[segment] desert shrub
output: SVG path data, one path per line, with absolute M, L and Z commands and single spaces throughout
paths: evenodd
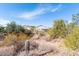
M 9 45 L 13 43 L 13 40 L 16 40 L 17 36 L 16 38 L 16 35 L 12 34 L 7 34 L 5 37 L 3 46 L 4 45 Z
M 47 32 L 50 36 L 52 36 L 53 30 L 52 28 L 49 28 Z
M 18 33 L 23 32 L 24 34 L 25 30 L 21 25 L 17 25 L 14 21 L 12 22 L 8 24 L 7 23 L 6 30 L 7 33 L 13 33 L 11 32 Z
M 67 34 L 70 34 L 73 30 L 73 28 L 77 25 L 73 23 L 69 23 L 68 25 L 67 23 Z
M 66 25 L 64 21 L 65 20 L 58 20 L 54 21 L 54 24 L 52 28 L 50 28 L 48 32 L 51 37 L 54 38 L 60 38 L 58 37 L 64 38 L 66 36 L 67 30 Z
M 18 41 L 26 40 L 28 37 L 33 36 L 31 35 L 32 33 L 30 30 L 26 29 L 22 26 L 17 24 L 13 21 L 13 22 L 7 24 L 6 28 L 5 26 L 6 32 L 8 34 L 6 34 L 4 42 L 5 42 L 6 45 L 8 43 L 9 44 L 13 42 L 13 40 Z
M 12 22 L 7 24 L 6 29 L 7 33 L 10 33 L 15 32 L 16 28 L 16 26 L 17 26 L 15 22 L 14 21 Z
M 19 32 L 25 33 L 25 29 L 20 25 L 17 25 L 15 29 L 15 33 L 21 33 Z
M 5 27 L 4 27 L 0 25 L 0 33 L 5 33 L 6 32 Z
M 68 47 L 70 49 L 75 50 L 79 49 L 79 27 L 75 27 L 71 33 L 67 35 L 64 41 L 66 47 Z
M 9 45 L 13 43 L 15 40 L 17 42 L 24 41 L 30 38 L 31 37 L 23 33 L 13 34 L 15 33 L 10 33 L 6 35 L 4 41 L 4 45 Z
M 67 26 L 68 34 L 72 32 L 72 30 L 75 26 L 79 25 L 79 14 L 74 14 L 73 13 L 71 22 L 67 23 Z
M 5 37 L 5 32 L 6 34 L 5 26 L 4 28 L 1 24 L 0 27 L 0 40 L 3 40 Z
M 25 31 L 25 35 L 26 34 L 29 36 L 33 35 L 33 32 L 30 30 L 26 29 Z
M 28 39 L 29 38 L 31 37 L 29 36 L 28 35 L 23 33 L 20 33 L 16 35 L 17 37 L 18 42 L 19 41 L 23 41 Z
M 9 33 L 15 33 L 16 34 L 23 33 L 27 35 L 33 34 L 32 33 L 32 31 L 24 28 L 23 26 L 16 24 L 13 20 L 13 22 L 7 24 L 6 28 L 6 32 Z

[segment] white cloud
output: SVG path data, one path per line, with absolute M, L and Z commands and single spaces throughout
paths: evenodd
M 26 12 L 19 15 L 19 17 L 30 20 L 31 19 L 32 19 L 37 16 L 44 14 L 48 12 L 54 12 L 58 10 L 59 10 L 59 7 L 60 9 L 62 5 L 60 4 L 56 7 L 54 7 L 50 4 L 40 4 L 39 7 L 34 10 L 30 12 Z
M 22 18 L 29 19 L 33 18 L 33 17 L 44 13 L 45 9 L 37 9 L 33 11 L 32 12 L 24 13 L 19 16 Z
M 60 4 L 55 8 L 50 11 L 54 12 L 60 9 L 62 5 Z
M 7 20 L 6 20 L 2 18 L 0 18 L 0 24 L 4 26 L 7 26 L 5 25 L 11 21 Z

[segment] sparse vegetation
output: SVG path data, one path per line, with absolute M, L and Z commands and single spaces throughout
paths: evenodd
M 71 33 L 67 35 L 67 37 L 65 39 L 65 45 L 69 48 L 73 50 L 78 50 L 79 48 L 79 27 L 75 27 Z
M 65 20 L 60 20 L 62 19 L 54 21 L 54 24 L 52 28 L 50 28 L 48 32 L 53 39 L 61 37 L 62 38 L 64 38 L 66 36 L 67 30 L 66 25 L 64 21 Z
M 79 14 L 76 14 L 72 16 L 72 22 L 68 23 L 67 23 L 62 19 L 61 19 L 54 21 L 53 26 L 51 28 L 47 29 L 42 29 L 40 32 L 37 28 L 36 30 L 37 27 L 33 26 L 30 26 L 30 29 L 24 28 L 23 26 L 16 24 L 13 20 L 13 22 L 6 24 L 8 25 L 4 27 L 0 25 L 0 40 L 3 39 L 2 41 L 3 41 L 0 45 L 0 47 L 6 46 L 10 46 L 13 45 L 16 53 L 20 52 L 20 50 L 26 51 L 24 50 L 26 45 L 23 43 L 26 43 L 26 40 L 28 40 L 27 44 L 31 44 L 31 48 L 33 46 L 34 48 L 35 49 L 39 48 L 38 49 L 37 52 L 38 52 L 38 50 L 41 51 L 41 49 L 45 49 L 45 51 L 42 51 L 46 53 L 49 51 L 47 50 L 53 49 L 53 46 L 57 51 L 59 48 L 59 50 L 58 52 L 61 53 L 59 52 L 60 50 L 62 53 L 62 54 L 67 52 L 64 51 L 63 53 L 60 47 L 62 43 L 63 45 L 63 43 L 65 44 L 65 48 L 66 48 L 70 49 L 74 51 L 78 51 L 79 49 L 79 22 L 78 24 L 79 18 Z M 34 46 L 33 45 L 34 43 L 33 44 L 28 42 L 33 41 L 34 39 L 35 43 L 37 43 L 38 47 L 37 48 Z M 50 49 L 49 45 L 52 46 Z M 28 47 L 26 47 L 29 49 L 32 49 Z M 67 49 L 66 51 L 68 52 Z M 50 38 L 49 36 L 50 34 Z M 37 54 L 39 54 L 37 53 L 35 53 Z M 49 40 L 50 39 L 52 40 Z M 16 52 L 17 51 L 19 52 Z
M 26 29 L 22 26 L 21 25 L 17 25 L 13 20 L 10 24 L 9 22 L 6 27 L 0 26 L 0 40 L 3 39 L 4 39 L 4 41 L 3 45 L 10 45 L 10 44 L 14 42 L 12 41 L 24 41 L 31 37 L 32 35 L 33 37 L 33 34 L 31 30 Z
M 78 50 L 79 48 L 79 22 L 78 24 L 79 20 L 79 14 L 76 14 L 72 16 L 72 22 L 69 24 L 67 25 L 69 25 L 68 30 L 68 34 L 65 39 L 64 41 L 67 48 L 68 47 L 70 49 L 74 50 Z

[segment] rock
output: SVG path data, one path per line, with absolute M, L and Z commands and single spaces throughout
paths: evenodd
M 26 56 L 26 54 L 27 56 L 26 51 L 21 51 L 16 55 L 19 56 Z
M 13 44 L 12 46 L 9 46 L 7 47 L 8 46 L 0 47 L 0 56 L 13 56 L 15 54 L 15 50 Z
M 4 39 L 5 38 L 3 33 L 0 33 L 0 41 L 3 41 Z
M 29 54 L 30 51 L 38 48 L 38 44 L 34 41 L 28 40 L 25 42 L 25 48 L 26 54 Z
M 29 56 L 39 56 L 44 55 L 57 49 L 54 48 L 56 47 L 54 47 L 48 42 L 44 40 L 27 40 L 25 43 L 25 52 L 23 51 L 18 54 L 21 55 L 23 54 L 24 56 L 25 54 Z

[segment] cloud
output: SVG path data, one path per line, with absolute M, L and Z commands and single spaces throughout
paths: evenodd
M 34 10 L 30 12 L 25 12 L 19 15 L 20 18 L 28 19 L 28 20 L 32 19 L 37 16 L 39 16 L 48 12 L 54 12 L 60 9 L 62 5 L 60 4 L 56 7 L 54 7 L 50 4 L 39 4 L 39 6 Z
M 0 18 L 0 25 L 7 26 L 5 25 L 11 21 L 7 20 L 6 20 L 2 18 Z
M 60 9 L 62 5 L 60 4 L 55 8 L 50 11 L 54 12 Z
M 25 13 L 24 13 L 20 15 L 21 18 L 30 19 L 34 17 L 39 15 L 44 14 L 45 9 L 37 9 L 31 12 Z

